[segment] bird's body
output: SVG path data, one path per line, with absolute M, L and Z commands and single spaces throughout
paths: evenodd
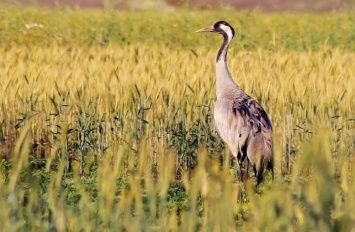
M 266 113 L 259 103 L 246 94 L 233 80 L 229 71 L 226 60 L 228 47 L 234 36 L 234 30 L 226 21 L 219 21 L 212 26 L 202 29 L 196 32 L 215 32 L 223 35 L 224 38 L 223 43 L 218 53 L 216 61 L 216 99 L 214 111 L 214 118 L 217 131 L 220 136 L 228 145 L 234 157 L 236 158 L 241 180 L 242 178 L 241 167 L 243 162 L 247 159 L 247 165 L 250 163 L 253 167 L 257 180 L 257 185 L 261 182 L 263 172 L 265 168 L 269 169 L 273 172 L 272 125 Z

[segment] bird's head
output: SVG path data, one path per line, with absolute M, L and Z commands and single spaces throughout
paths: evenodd
M 231 26 L 225 21 L 218 21 L 213 25 L 196 31 L 196 33 L 205 32 L 211 32 L 218 33 L 223 35 L 227 35 L 229 39 L 230 38 L 233 38 L 235 33 L 235 32 L 232 26 Z

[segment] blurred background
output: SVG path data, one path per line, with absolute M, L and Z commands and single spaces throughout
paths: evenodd
M 172 10 L 176 7 L 185 6 L 206 9 L 231 6 L 230 7 L 243 10 L 248 10 L 257 9 L 268 12 L 287 11 L 300 11 L 325 12 L 337 10 L 353 10 L 355 5 L 355 0 L 18 0 L 15 2 L 33 5 L 41 5 L 53 7 L 56 6 L 65 6 L 81 8 L 114 8 L 120 10 L 152 9 L 167 10 Z M 11 3 L 14 1 L 5 1 Z

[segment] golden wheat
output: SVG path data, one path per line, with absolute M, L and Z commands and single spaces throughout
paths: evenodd
M 215 92 L 214 61 L 218 44 L 213 45 L 214 40 L 207 40 L 191 49 L 164 43 L 133 42 L 128 45 L 117 43 L 90 44 L 71 43 L 69 37 L 56 38 L 53 43 L 38 43 L 46 38 L 40 28 L 36 31 L 24 31 L 32 38 L 18 37 L 16 43 L 7 42 L 0 50 L 1 147 L 0 154 L 6 158 L 1 160 L 0 197 L 0 220 L 5 231 L 55 229 L 59 231 L 136 230 L 155 230 L 186 231 L 203 230 L 226 231 L 241 229 L 275 231 L 327 231 L 336 230 L 349 231 L 354 228 L 355 218 L 353 207 L 355 203 L 354 167 L 355 127 L 355 85 L 354 52 L 326 45 L 315 51 L 302 51 L 290 49 L 271 50 L 262 46 L 251 50 L 242 50 L 237 40 L 232 46 L 229 55 L 229 67 L 236 82 L 263 105 L 270 115 L 274 129 L 276 165 L 276 182 L 272 185 L 268 182 L 255 193 L 251 183 L 247 184 L 243 202 L 237 202 L 238 194 L 228 151 L 215 133 L 211 113 Z M 73 21 L 77 17 L 76 26 L 88 28 L 83 11 L 64 13 Z M 271 16 L 242 13 L 241 19 L 264 17 L 267 23 Z M 55 10 L 52 23 L 61 29 L 59 13 Z M 293 25 L 296 16 L 285 15 L 278 18 L 279 22 L 284 19 Z M 308 18 L 288 30 L 305 27 Z M 100 12 L 90 12 L 94 18 L 100 16 Z M 178 26 L 184 24 L 173 14 Z M 158 22 L 158 18 L 149 18 L 150 23 Z M 41 14 L 35 11 L 31 17 L 36 18 Z M 195 36 L 192 31 L 186 42 Z

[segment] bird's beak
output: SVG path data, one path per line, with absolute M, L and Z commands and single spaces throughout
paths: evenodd
M 214 32 L 214 27 L 212 26 L 207 27 L 196 31 L 195 30 L 196 33 L 205 32 Z

